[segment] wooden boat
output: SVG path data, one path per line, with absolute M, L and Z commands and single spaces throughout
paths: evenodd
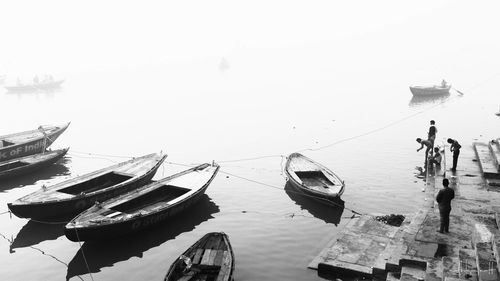
M 145 184 L 149 183 L 159 167 L 167 156 L 158 154 L 149 154 L 96 171 L 64 181 L 49 187 L 43 187 L 39 190 L 8 204 L 9 209 L 18 217 L 38 219 L 59 217 L 80 212 L 93 205 L 96 201 L 100 202 L 137 188 Z
M 235 264 L 234 254 L 228 236 L 222 232 L 213 232 L 205 235 L 182 254 L 170 267 L 164 281 L 199 281 L 203 280 L 224 281 L 228 281 L 233 280 L 233 275 Z
M 414 96 L 434 96 L 445 95 L 449 94 L 450 88 L 451 90 L 451 85 L 446 84 L 446 82 L 445 82 L 440 85 L 428 86 L 410 86 L 410 90 Z
M 42 153 L 31 155 L 2 162 L 0 162 L 0 179 L 4 179 L 26 174 L 36 171 L 40 169 L 51 165 L 56 162 L 64 156 L 67 152 L 69 148 L 65 148 L 60 150 L 48 151 Z
M 335 199 L 341 196 L 344 191 L 344 182 L 334 173 L 327 168 L 298 153 L 293 153 L 287 157 L 287 161 L 285 167 L 285 172 L 288 178 L 288 182 L 291 186 L 304 193 L 312 197 L 328 199 Z
M 167 177 L 122 195 L 95 205 L 71 220 L 65 227 L 65 234 L 70 241 L 81 241 L 101 239 L 128 234 L 160 223 L 166 220 L 194 204 L 200 199 L 219 170 L 219 165 L 203 164 L 190 169 Z
M 61 80 L 48 81 L 44 81 L 36 83 L 33 83 L 18 85 L 5 86 L 5 90 L 6 89 L 10 92 L 28 92 L 40 90 L 49 90 L 57 88 L 59 88 L 61 85 L 65 80 L 63 79 L 59 79 Z
M 43 152 L 47 148 L 66 130 L 70 123 L 59 126 L 41 126 L 35 130 L 27 131 L 6 135 L 0 136 L 0 162 L 6 161 L 12 159 L 35 154 Z

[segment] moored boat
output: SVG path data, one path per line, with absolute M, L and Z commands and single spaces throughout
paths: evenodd
M 103 201 L 126 192 L 130 191 L 150 182 L 159 167 L 167 156 L 154 153 L 150 154 L 117 164 L 80 176 L 64 181 L 49 187 L 42 186 L 41 189 L 8 204 L 9 209 L 18 217 L 38 219 L 61 217 L 70 214 L 76 214 L 88 208 L 98 201 Z
M 47 148 L 66 130 L 70 123 L 58 126 L 40 126 L 38 129 L 0 136 L 0 160 L 1 162 L 20 157 L 26 156 L 43 152 Z
M 313 198 L 334 199 L 340 197 L 344 191 L 344 182 L 333 172 L 324 166 L 306 157 L 299 153 L 292 153 L 287 157 L 287 161 L 285 167 L 285 173 L 291 186 Z
M 47 151 L 37 154 L 27 156 L 6 161 L 0 162 L 0 179 L 10 178 L 31 173 L 43 168 L 51 165 L 56 162 L 64 156 L 67 152 L 69 148 L 57 150 L 51 151 Z
M 65 226 L 65 234 L 70 241 L 81 241 L 103 239 L 128 234 L 161 223 L 199 201 L 207 188 L 218 172 L 219 166 L 215 164 L 211 165 L 206 163 L 164 178 L 142 187 L 103 202 L 99 203 L 78 215 Z
M 233 280 L 233 275 L 235 264 L 234 254 L 227 234 L 220 232 L 212 232 L 205 235 L 185 251 L 170 267 L 164 281 L 199 281 L 203 280 L 224 281 L 229 281 Z

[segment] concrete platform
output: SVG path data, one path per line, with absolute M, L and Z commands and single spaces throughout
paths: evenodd
M 426 199 L 417 213 L 407 217 L 401 227 L 389 226 L 379 222 L 369 215 L 352 220 L 308 266 L 318 270 L 319 276 L 330 276 L 327 278 L 341 278 L 348 276 L 393 280 L 431 280 L 435 281 L 454 280 L 500 280 L 497 266 L 500 261 L 500 231 L 498 227 L 500 220 L 500 187 L 490 186 L 484 176 L 479 157 L 488 158 L 487 154 L 479 156 L 472 146 L 462 147 L 457 169 L 452 173 L 444 164 L 442 170 L 430 173 L 426 179 L 425 194 Z M 444 177 L 450 179 L 450 187 L 455 190 L 455 198 L 452 202 L 452 211 L 450 217 L 450 232 L 446 234 L 439 233 L 439 212 L 435 200 L 436 193 L 442 188 L 441 182 Z M 445 163 L 451 163 L 451 154 L 446 152 Z M 475 146 L 493 153 L 485 144 Z

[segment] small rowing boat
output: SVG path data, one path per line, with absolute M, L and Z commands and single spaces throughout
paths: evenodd
M 46 81 L 42 81 L 37 83 L 23 84 L 13 85 L 9 86 L 5 86 L 5 90 L 6 89 L 10 92 L 31 92 L 39 90 L 50 90 L 55 89 L 60 87 L 61 85 L 65 80 L 63 79 L 59 79 L 61 80 Z
M 219 170 L 219 166 L 206 163 L 167 177 L 132 191 L 95 205 L 71 220 L 65 227 L 65 234 L 70 241 L 81 241 L 103 239 L 128 234 L 161 223 L 198 202 Z
M 16 158 L 35 154 L 43 152 L 47 148 L 66 130 L 70 123 L 59 126 L 40 126 L 38 129 L 0 136 L 0 160 L 1 162 Z
M 341 196 L 344 191 L 344 182 L 334 173 L 327 168 L 320 164 L 315 162 L 299 153 L 293 153 L 287 157 L 287 161 L 285 167 L 285 171 L 289 183 L 296 189 L 312 197 L 327 199 L 335 199 Z
M 10 178 L 34 172 L 45 167 L 47 167 L 55 163 L 64 156 L 67 152 L 69 148 L 65 148 L 60 150 L 48 151 L 42 153 L 31 155 L 2 162 L 0 162 L 0 179 Z
M 60 217 L 69 214 L 78 213 L 93 205 L 97 201 L 101 202 L 108 199 L 130 191 L 150 182 L 159 167 L 167 156 L 154 153 L 133 159 L 64 181 L 49 187 L 42 186 L 41 189 L 8 204 L 9 208 L 17 217 L 38 219 Z
M 414 96 L 434 96 L 445 95 L 449 94 L 451 87 L 444 79 L 441 84 L 442 85 L 424 86 L 410 86 L 410 90 Z
M 233 280 L 233 275 L 235 264 L 234 254 L 228 236 L 222 232 L 213 232 L 205 235 L 184 252 L 170 267 L 164 281 L 200 281 L 204 280 L 223 281 L 229 281 Z

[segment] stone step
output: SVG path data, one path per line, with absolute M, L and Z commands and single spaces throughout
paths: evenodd
M 430 260 L 427 264 L 426 274 L 425 277 L 425 281 L 442 281 L 443 279 L 443 267 L 442 258 L 435 258 Z
M 386 277 L 386 281 L 398 281 L 400 280 L 400 276 L 401 276 L 400 272 L 388 272 Z
M 475 244 L 476 256 L 476 265 L 478 269 L 478 277 L 479 281 L 489 281 L 498 280 L 499 277 L 497 267 L 497 263 L 493 251 L 491 242 L 479 242 Z
M 489 141 L 489 146 L 492 156 L 492 157 L 498 173 L 500 170 L 500 145 L 498 144 L 498 140 L 490 142 Z
M 460 259 L 459 268 L 459 275 L 460 279 L 465 279 L 471 281 L 477 281 L 478 279 L 477 268 L 476 262 L 475 251 L 471 249 L 460 249 L 459 252 L 459 261 Z
M 500 236 L 496 235 L 493 235 L 492 240 L 492 246 L 495 259 L 495 260 L 497 264 L 497 270 L 499 270 L 500 272 L 500 268 L 498 268 L 498 266 L 500 263 Z
M 445 257 L 442 257 L 443 269 L 443 273 L 442 275 L 444 279 L 449 278 L 447 277 L 454 278 L 459 278 L 459 275 L 460 261 L 458 257 L 443 256 Z
M 406 266 L 402 266 L 400 280 L 408 280 L 406 281 L 415 280 L 425 280 L 426 273 L 425 268 L 419 267 L 421 266 L 411 265 L 404 265 Z
M 483 174 L 484 178 L 493 178 L 500 179 L 500 174 L 494 160 L 488 144 L 476 142 L 473 145 L 478 161 L 480 167 Z

